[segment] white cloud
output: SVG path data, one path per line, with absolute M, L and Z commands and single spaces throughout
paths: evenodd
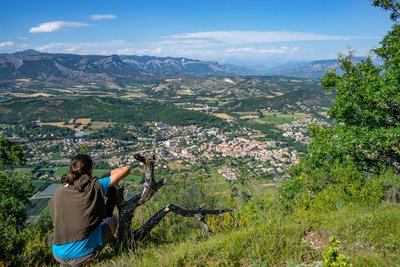
M 51 22 L 41 23 L 39 26 L 31 28 L 29 31 L 31 33 L 43 33 L 52 32 L 68 28 L 76 28 L 81 27 L 90 26 L 90 24 L 78 22 L 58 21 L 53 21 Z
M 295 52 L 299 50 L 299 48 L 297 47 L 290 48 L 286 46 L 280 46 L 282 47 L 272 48 L 268 48 L 256 49 L 251 47 L 237 48 L 233 47 L 225 49 L 224 52 L 228 54 L 243 55 L 280 55 Z
M 82 51 L 84 47 L 83 46 L 79 44 L 75 44 L 71 43 L 72 44 L 60 43 L 51 43 L 49 44 L 37 47 L 34 49 L 42 52 L 55 53 L 77 53 L 82 52 Z
M 109 19 L 113 19 L 118 18 L 115 15 L 111 14 L 97 14 L 95 15 L 91 15 L 90 18 L 92 20 L 100 20 Z
M 141 43 L 122 40 L 111 40 L 106 42 L 96 43 L 52 43 L 37 47 L 35 49 L 42 52 L 59 53 L 93 54 L 106 55 L 116 54 L 121 55 L 145 55 L 167 57 L 165 56 L 180 57 L 184 57 L 203 60 L 217 60 L 223 62 L 232 59 L 246 61 L 246 59 L 259 60 L 261 61 L 266 59 L 282 57 L 283 58 L 291 58 L 299 55 L 297 46 L 292 47 L 288 46 L 271 47 L 265 46 L 231 46 L 221 45 L 206 47 L 198 47 L 194 42 L 193 46 L 183 45 L 180 46 L 173 43 L 166 43 L 161 40 L 146 41 Z
M 15 45 L 13 42 L 9 41 L 4 41 L 6 42 L 0 42 L 0 48 L 3 49 L 9 48 Z
M 212 31 L 208 32 L 181 33 L 173 35 L 168 37 L 180 40 L 180 39 L 207 40 L 210 42 L 220 42 L 233 45 L 251 43 L 263 43 L 284 42 L 307 41 L 335 41 L 342 40 L 363 39 L 376 38 L 374 37 L 348 36 L 332 35 L 325 35 L 307 32 L 297 32 L 275 31 Z

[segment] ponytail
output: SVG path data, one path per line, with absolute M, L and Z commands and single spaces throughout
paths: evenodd
M 75 172 L 71 172 L 70 170 L 70 172 L 66 174 L 65 181 L 66 182 L 69 184 L 73 184 L 74 181 L 78 179 L 78 178 Z
M 65 175 L 65 180 L 63 180 L 69 184 L 72 184 L 77 180 L 83 175 L 85 174 L 87 175 L 91 175 L 91 171 L 92 169 L 93 163 L 89 155 L 83 154 L 79 154 L 73 158 L 70 164 L 69 172 Z

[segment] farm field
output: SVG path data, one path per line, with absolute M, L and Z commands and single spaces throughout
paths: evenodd
M 307 118 L 311 118 L 311 115 L 304 113 L 291 113 L 271 112 L 263 110 L 261 111 L 263 116 L 260 116 L 260 114 L 256 112 L 235 112 L 234 114 L 240 115 L 240 119 L 253 121 L 259 124 L 279 124 L 290 123 L 295 120 L 300 119 Z
M 16 97 L 48 97 L 53 96 L 52 94 L 44 93 L 34 93 L 30 94 L 22 93 L 12 93 L 10 94 Z
M 93 121 L 92 120 L 88 128 L 90 130 L 98 130 L 109 126 L 113 124 L 112 122 Z
M 231 119 L 232 117 L 225 113 L 216 113 L 212 115 L 216 116 L 215 117 L 223 119 Z
M 73 119 L 70 119 L 69 118 L 68 123 L 62 122 L 37 122 L 37 125 L 42 126 L 46 125 L 48 126 L 52 126 L 64 128 L 68 128 L 74 130 L 81 130 L 91 122 L 93 120 L 90 118 L 77 118 Z

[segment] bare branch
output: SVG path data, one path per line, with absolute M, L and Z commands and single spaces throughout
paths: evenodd
M 136 194 L 127 199 L 124 200 L 124 187 L 122 186 L 117 188 L 117 206 L 119 213 L 119 218 L 118 241 L 122 244 L 124 249 L 132 250 L 137 242 L 141 240 L 170 212 L 187 217 L 196 217 L 199 221 L 201 228 L 210 235 L 212 233 L 205 219 L 206 215 L 215 215 L 229 212 L 235 222 L 235 226 L 237 226 L 236 221 L 232 214 L 233 210 L 229 209 L 212 210 L 204 209 L 202 205 L 196 209 L 187 210 L 172 204 L 169 205 L 158 212 L 145 223 L 141 228 L 134 231 L 131 230 L 131 225 L 135 209 L 147 201 L 165 184 L 163 179 L 156 182 L 154 178 L 154 169 L 155 157 L 153 154 L 150 158 L 146 158 L 136 153 L 135 159 L 141 162 L 145 165 L 145 178 L 144 187 L 142 193 Z
M 118 239 L 130 249 L 133 243 L 132 240 L 131 223 L 134 215 L 135 209 L 139 206 L 143 204 L 151 198 L 165 183 L 163 179 L 155 182 L 154 175 L 154 169 L 155 157 L 154 153 L 151 157 L 147 158 L 144 157 L 139 154 L 134 155 L 134 157 L 137 160 L 141 162 L 145 165 L 145 178 L 144 187 L 142 193 L 131 196 L 129 199 L 124 200 L 123 186 L 119 193 L 119 200 L 117 206 L 119 213 L 119 224 Z
M 202 206 L 196 209 L 190 209 L 192 210 L 185 209 L 173 204 L 171 204 L 166 207 L 162 209 L 147 221 L 141 228 L 134 231 L 133 235 L 136 242 L 144 239 L 144 238 L 162 219 L 164 217 L 170 212 L 186 217 L 196 217 L 199 221 L 200 225 L 204 231 L 210 234 L 212 233 L 210 229 L 205 220 L 206 215 L 216 215 L 224 213 L 229 212 L 233 218 L 234 218 L 231 212 L 233 212 L 233 209 L 225 209 L 227 208 L 217 210 L 213 210 L 203 209 Z M 236 226 L 236 220 L 234 220 L 235 224 Z

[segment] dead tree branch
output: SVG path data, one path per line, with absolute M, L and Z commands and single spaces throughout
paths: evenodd
M 170 212 L 187 217 L 196 217 L 199 221 L 201 228 L 209 234 L 211 234 L 211 231 L 205 220 L 206 215 L 215 215 L 229 212 L 236 224 L 236 221 L 232 214 L 233 210 L 231 209 L 225 209 L 215 210 L 203 209 L 203 206 L 196 209 L 185 209 L 175 205 L 171 204 L 162 209 L 147 221 L 141 228 L 134 231 L 131 230 L 131 225 L 135 209 L 150 199 L 165 183 L 163 179 L 155 182 L 154 175 L 154 170 L 155 156 L 153 155 L 147 158 L 137 154 L 133 156 L 134 158 L 145 165 L 145 179 L 142 192 L 134 195 L 127 199 L 124 198 L 124 187 L 122 186 L 117 187 L 117 204 L 116 204 L 119 214 L 119 221 L 118 240 L 122 245 L 123 248 L 132 250 L 137 242 L 144 239 L 147 234 Z
M 173 204 L 171 204 L 166 207 L 162 209 L 152 217 L 139 229 L 134 231 L 133 234 L 135 242 L 143 240 L 146 235 L 170 212 L 186 217 L 196 217 L 199 221 L 200 225 L 203 230 L 209 234 L 212 233 L 210 229 L 205 220 L 206 215 L 215 215 L 224 213 L 228 212 L 232 215 L 233 210 L 229 209 L 209 210 L 202 207 L 195 209 L 188 210 Z
M 129 247 L 130 247 L 133 242 L 131 231 L 131 225 L 135 210 L 139 206 L 143 204 L 151 198 L 155 193 L 160 188 L 164 185 L 164 180 L 162 179 L 156 182 L 154 179 L 154 167 L 155 157 L 153 154 L 150 158 L 146 158 L 138 154 L 134 155 L 134 157 L 137 160 L 141 162 L 145 165 L 145 178 L 144 187 L 142 193 L 131 196 L 129 199 L 124 200 L 124 188 L 122 187 L 118 189 L 118 200 L 117 207 L 119 214 L 119 223 L 118 240 Z

